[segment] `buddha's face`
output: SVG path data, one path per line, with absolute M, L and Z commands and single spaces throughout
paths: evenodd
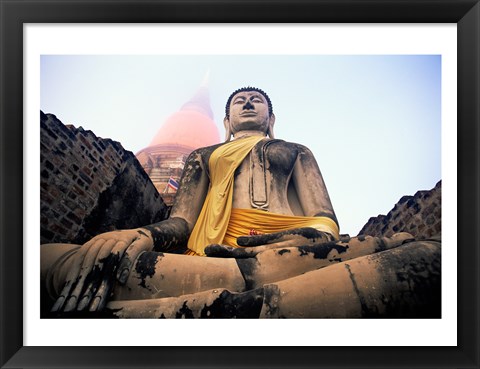
M 250 130 L 261 131 L 266 133 L 269 127 L 270 119 L 267 101 L 263 95 L 256 91 L 243 91 L 245 92 L 240 92 L 233 97 L 230 104 L 229 121 L 231 132 L 234 133 L 245 130 Z

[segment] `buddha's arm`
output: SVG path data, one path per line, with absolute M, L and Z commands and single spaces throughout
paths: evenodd
M 317 163 L 313 155 L 309 149 L 303 146 L 299 145 L 299 151 L 292 175 L 292 180 L 305 216 L 310 216 L 327 217 L 333 220 L 338 226 L 338 222 L 335 215 L 324 181 Z
M 209 187 L 209 178 L 206 167 L 208 162 L 208 153 L 214 150 L 209 148 L 195 150 L 190 155 L 185 165 L 180 184 L 171 213 L 171 218 L 181 218 L 185 220 L 188 226 L 189 234 L 192 230 L 202 209 Z
M 178 247 L 186 246 L 188 239 L 203 205 L 208 191 L 209 181 L 208 175 L 204 163 L 203 156 L 208 149 L 198 149 L 191 153 L 185 165 L 183 173 L 179 183 L 179 187 L 169 219 L 139 228 L 139 232 L 143 232 L 153 241 L 151 246 L 145 243 L 137 243 L 133 242 L 126 250 L 121 262 L 120 267 L 119 281 L 121 283 L 125 283 L 132 267 L 141 252 L 153 250 L 163 252 L 167 252 Z
M 154 249 L 157 251 L 168 251 L 173 248 L 186 245 L 190 234 L 200 213 L 208 191 L 209 180 L 202 157 L 202 152 L 206 149 L 200 149 L 193 152 L 189 157 L 186 162 L 182 176 L 180 180 L 179 187 L 171 213 L 170 218 L 164 221 L 154 224 L 148 226 L 142 227 L 150 232 L 154 241 Z

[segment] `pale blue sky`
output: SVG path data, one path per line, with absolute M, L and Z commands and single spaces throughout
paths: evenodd
M 307 145 L 314 153 L 323 175 L 340 224 L 341 233 L 356 235 L 371 216 L 386 214 L 403 195 L 412 195 L 419 190 L 432 189 L 441 178 L 441 59 L 440 55 L 338 56 L 304 55 L 234 56 L 53 56 L 41 57 L 41 109 L 46 113 L 53 113 L 64 123 L 90 129 L 98 136 L 115 140 L 134 153 L 147 146 L 165 119 L 180 108 L 196 92 L 208 70 L 211 105 L 222 140 L 224 136 L 223 120 L 225 103 L 232 90 L 249 85 L 258 87 L 269 93 L 276 117 L 275 137 Z

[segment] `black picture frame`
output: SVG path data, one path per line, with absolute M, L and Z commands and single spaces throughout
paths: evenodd
M 1 43 L 0 136 L 0 274 L 1 278 L 0 317 L 0 366 L 7 368 L 275 368 L 364 368 L 479 368 L 479 224 L 478 211 L 479 207 L 480 43 L 480 0 L 359 0 L 241 1 L 211 0 L 183 1 L 142 0 L 136 1 L 0 0 Z M 29 232 L 23 226 L 23 211 L 27 210 L 23 197 L 23 27 L 24 23 L 146 23 L 418 23 L 456 23 L 458 32 L 458 243 L 458 346 L 452 347 L 419 347 L 388 347 L 361 347 L 362 342 L 356 347 L 273 347 L 268 345 L 268 332 L 251 332 L 265 336 L 265 347 L 39 347 L 23 346 L 23 254 L 22 245 L 24 232 Z M 218 332 L 223 335 L 235 332 Z

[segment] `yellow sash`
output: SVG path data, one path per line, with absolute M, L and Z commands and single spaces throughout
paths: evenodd
M 188 248 L 198 255 L 205 255 L 204 250 L 207 245 L 214 244 L 218 244 L 223 241 L 228 225 L 232 208 L 234 172 L 248 154 L 257 143 L 265 137 L 259 136 L 251 136 L 229 142 L 221 146 L 214 151 L 209 159 L 210 179 L 210 187 L 200 214 L 188 241 Z
M 267 212 L 261 210 L 251 209 L 232 209 L 228 226 L 222 244 L 235 247 L 239 247 L 236 240 L 239 236 L 244 236 L 249 235 L 250 231 L 254 230 L 260 234 L 265 234 L 278 232 L 290 229 L 305 227 L 311 227 L 323 232 L 333 235 L 335 239 L 339 239 L 339 230 L 337 224 L 331 219 L 327 217 L 318 217 L 292 216 Z

